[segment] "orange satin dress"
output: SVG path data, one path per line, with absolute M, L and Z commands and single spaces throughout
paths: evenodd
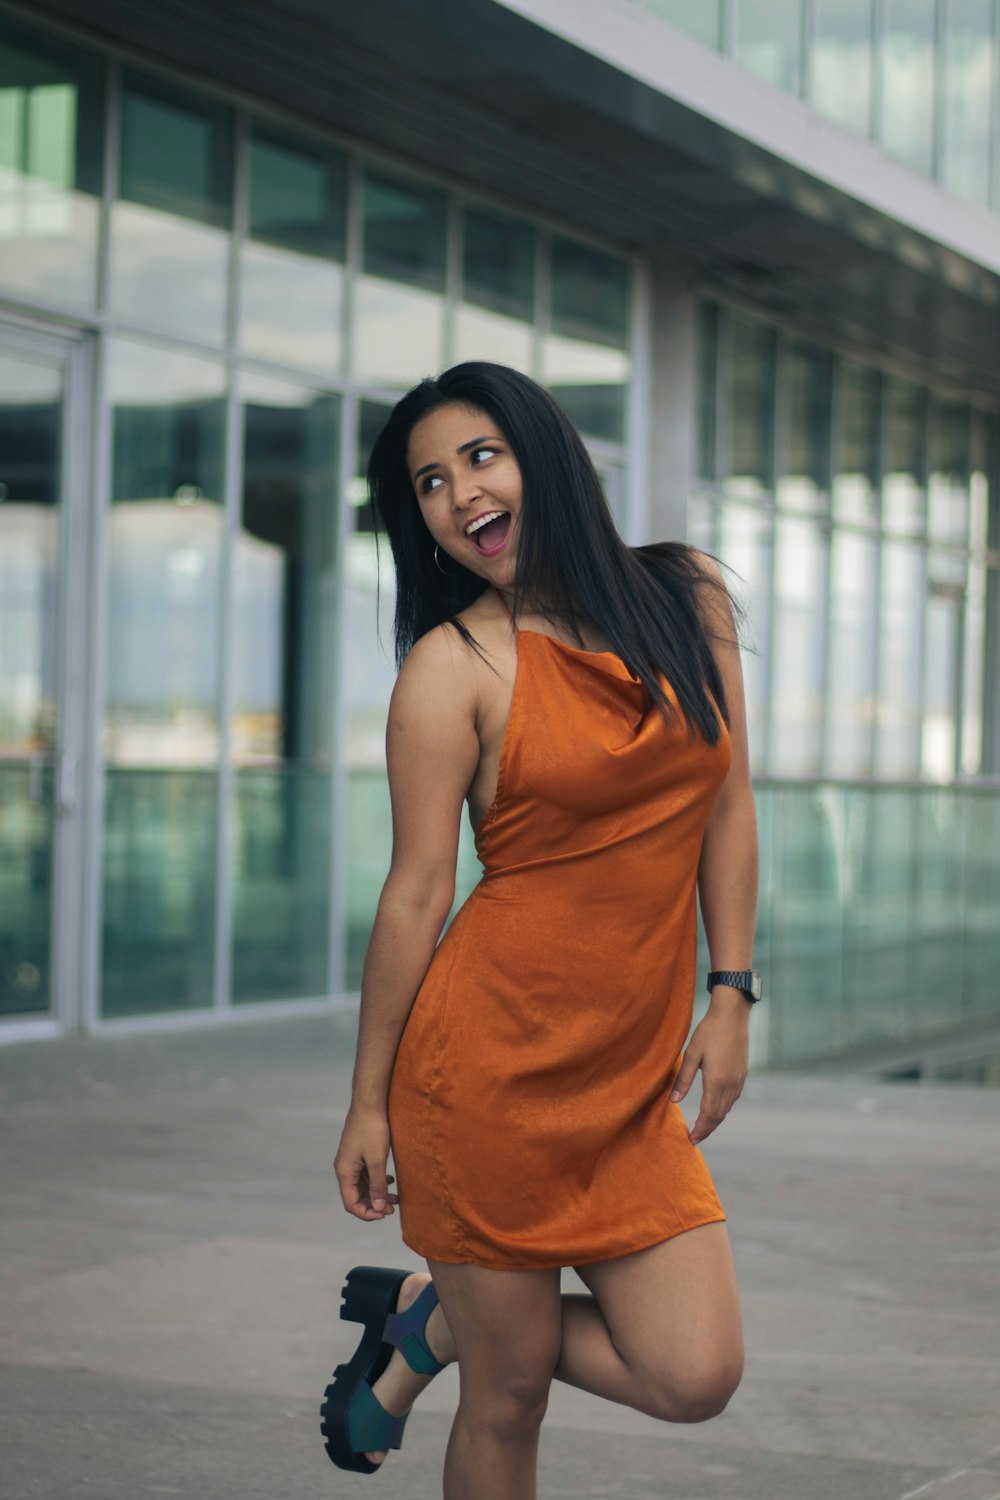
M 403 1240 L 424 1258 L 504 1269 L 560 1268 L 617 1258 L 725 1216 L 706 1165 L 669 1095 L 691 1022 L 696 973 L 696 876 L 706 819 L 731 762 L 725 725 L 717 746 L 668 725 L 643 684 L 618 655 L 575 648 L 530 630 L 519 630 L 513 697 L 501 749 L 496 797 L 474 834 L 484 873 L 437 946 L 404 1028 L 391 1078 L 389 1113 Z

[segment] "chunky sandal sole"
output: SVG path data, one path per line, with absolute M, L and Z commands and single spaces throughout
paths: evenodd
M 349 1402 L 360 1378 L 372 1386 L 386 1368 L 393 1351 L 382 1339 L 386 1319 L 395 1309 L 400 1287 L 411 1273 L 376 1267 L 361 1266 L 349 1271 L 342 1293 L 341 1319 L 366 1325 L 363 1337 L 350 1362 L 335 1367 L 332 1383 L 326 1387 L 321 1412 L 321 1429 L 328 1457 L 338 1468 L 366 1474 L 375 1472 L 382 1467 L 352 1449 L 349 1431 Z

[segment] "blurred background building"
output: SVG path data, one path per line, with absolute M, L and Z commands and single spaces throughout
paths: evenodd
M 758 1061 L 779 1065 L 842 1059 L 984 1077 L 1000 1052 L 1000 6 L 997 0 L 313 0 L 38 0 L 0 8 L 0 1037 L 207 1019 L 331 1004 L 355 992 L 391 837 L 381 737 L 392 678 L 392 591 L 384 548 L 378 642 L 374 524 L 360 477 L 370 444 L 396 394 L 420 377 L 467 356 L 509 361 L 550 385 L 587 437 L 624 536 L 633 543 L 685 535 L 735 568 L 749 612 L 748 695 L 763 847 L 758 961 L 769 993 L 754 1035 Z M 478 876 L 469 826 L 463 829 L 459 901 Z

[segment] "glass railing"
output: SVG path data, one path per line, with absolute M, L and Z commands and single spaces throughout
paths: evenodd
M 760 841 L 760 902 L 754 962 L 764 975 L 767 996 L 754 1031 L 754 1063 L 759 1066 L 803 1064 L 864 1052 L 874 1046 L 940 1036 L 1000 1012 L 1000 784 L 953 786 L 774 781 L 756 786 Z M 385 777 L 379 772 L 355 772 L 350 779 L 351 831 L 348 853 L 348 988 L 357 989 L 373 913 L 391 852 L 391 823 Z M 470 825 L 463 816 L 454 914 L 480 877 Z M 700 934 L 699 977 L 709 969 L 704 936 Z

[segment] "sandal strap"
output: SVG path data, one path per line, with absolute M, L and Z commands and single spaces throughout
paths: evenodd
M 348 1435 L 352 1451 L 358 1453 L 400 1448 L 407 1417 L 393 1417 L 379 1402 L 367 1380 L 361 1379 L 351 1397 L 347 1414 Z
M 434 1356 L 426 1340 L 426 1325 L 429 1317 L 439 1300 L 436 1289 L 431 1281 L 409 1307 L 403 1313 L 390 1313 L 387 1317 L 382 1337 L 384 1341 L 399 1349 L 411 1369 L 420 1374 L 436 1374 L 446 1367 Z

